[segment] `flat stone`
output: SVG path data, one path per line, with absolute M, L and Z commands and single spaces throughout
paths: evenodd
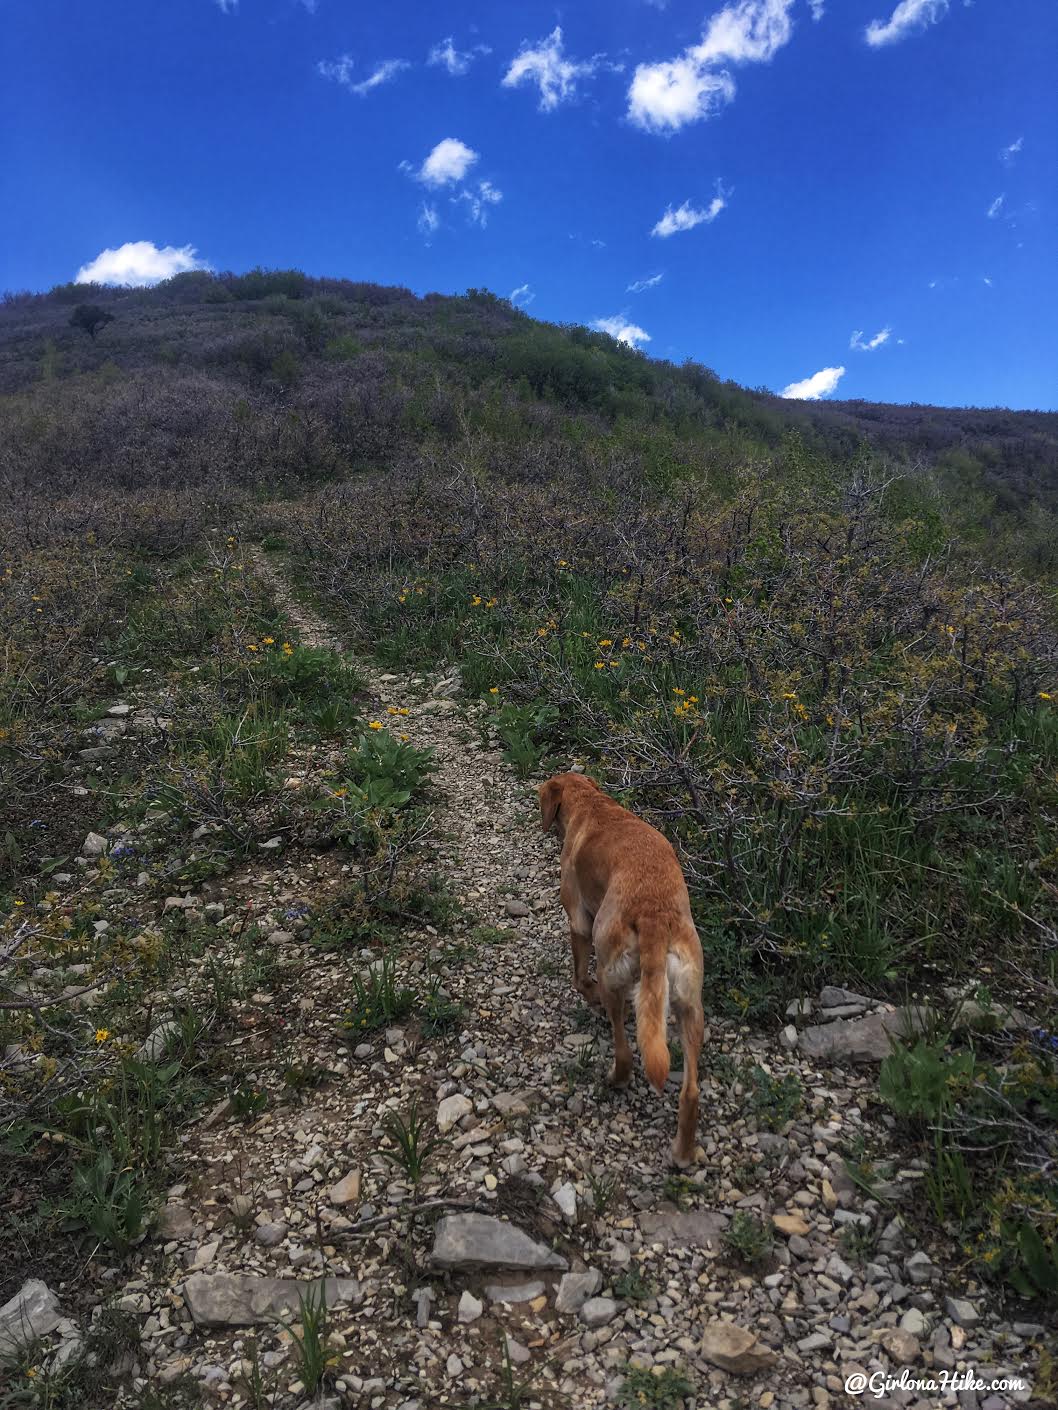
M 530 1360 L 531 1354 L 529 1350 L 505 1332 L 505 1340 L 507 1352 L 512 1364 L 521 1365 Z
M 97 857 L 105 853 L 109 847 L 108 839 L 104 836 L 95 832 L 89 832 L 82 845 L 81 854 L 86 857 Z M 83 756 L 90 751 L 81 751 Z
M 855 1018 L 865 1014 L 867 1007 L 865 1003 L 839 1005 L 821 1010 L 819 1016 L 821 1023 L 833 1022 L 838 1020 Z
M 612 1299 L 604 1297 L 592 1297 L 583 1303 L 579 1311 L 579 1318 L 581 1322 L 590 1328 L 594 1328 L 606 1325 L 616 1316 L 619 1310 L 619 1304 Z
M 708 1361 L 724 1370 L 741 1375 L 755 1374 L 769 1368 L 776 1360 L 776 1353 L 759 1342 L 756 1333 L 734 1323 L 717 1321 L 706 1325 L 701 1345 L 701 1353 Z
M 667 1248 L 709 1248 L 717 1245 L 729 1222 L 728 1217 L 722 1213 L 706 1211 L 689 1212 L 649 1213 L 641 1215 L 639 1222 L 644 1238 L 653 1243 L 660 1243 Z
M 506 915 L 511 918 L 520 918 L 527 917 L 530 913 L 529 907 L 524 902 L 516 900 L 511 900 L 506 903 L 505 910 Z
M 905 1260 L 904 1268 L 907 1276 L 911 1283 L 915 1285 L 920 1285 L 928 1282 L 939 1275 L 939 1270 L 926 1253 L 920 1250 L 914 1253 Z
M 459 1301 L 457 1311 L 458 1321 L 463 1324 L 469 1324 L 479 1319 L 483 1311 L 483 1303 L 467 1290 L 464 1290 Z
M 600 1290 L 603 1284 L 603 1278 L 600 1270 L 592 1269 L 582 1273 L 565 1273 L 560 1281 L 555 1302 L 556 1311 L 563 1314 L 570 1314 L 578 1312 L 587 1300 L 595 1296 Z
M 562 1185 L 552 1194 L 552 1198 L 567 1222 L 571 1223 L 575 1221 L 577 1212 L 577 1197 L 573 1185 L 567 1182 Z
M 164 1057 L 170 1045 L 181 1032 L 181 1026 L 176 1020 L 170 1020 L 153 1029 L 136 1053 L 137 1060 L 143 1062 L 155 1062 Z
M 361 1296 L 360 1283 L 354 1279 L 338 1278 L 304 1281 L 296 1279 L 242 1275 L 197 1273 L 187 1279 L 183 1286 L 184 1299 L 196 1324 L 201 1327 L 248 1326 L 298 1313 L 301 1299 L 311 1296 L 319 1300 L 321 1287 L 328 1306 L 359 1301 Z
M 288 1226 L 280 1222 L 266 1222 L 257 1227 L 254 1234 L 255 1241 L 263 1247 L 274 1247 L 281 1243 L 288 1233 Z
M 833 1338 L 825 1332 L 815 1332 L 797 1341 L 796 1346 L 801 1352 L 808 1354 L 831 1346 Z
M 464 1116 L 473 1111 L 473 1102 L 465 1095 L 457 1093 L 447 1097 L 440 1102 L 437 1111 L 437 1126 L 440 1134 L 446 1134 L 452 1130 Z
M 14 1296 L 0 1308 L 0 1355 L 10 1355 L 17 1352 L 20 1347 L 28 1345 L 52 1332 L 62 1319 L 58 1296 L 40 1279 L 28 1279 Z
M 981 1318 L 974 1304 L 967 1300 L 946 1296 L 943 1303 L 945 1316 L 962 1328 L 971 1328 L 979 1325 Z
M 160 1238 L 177 1240 L 189 1238 L 193 1231 L 195 1222 L 193 1213 L 186 1205 L 170 1203 L 162 1207 L 154 1218 L 155 1230 Z
M 868 997 L 840 986 L 823 986 L 819 996 L 819 1005 L 824 1008 L 831 1008 L 852 1005 L 865 1006 L 873 1002 Z
M 797 1235 L 803 1236 L 809 1233 L 811 1227 L 809 1223 L 799 1215 L 783 1214 L 772 1214 L 772 1221 L 776 1229 L 786 1237 Z
M 908 1332 L 917 1337 L 922 1337 L 928 1330 L 928 1324 L 924 1315 L 920 1309 L 912 1307 L 901 1316 L 900 1327 L 903 1331 Z
M 197 1271 L 203 1268 L 213 1261 L 220 1247 L 220 1240 L 214 1240 L 199 1246 L 195 1251 L 188 1266 L 191 1271 Z
M 953 1016 L 956 1029 L 969 1028 L 986 1032 L 1025 1030 L 1034 1027 L 1034 1021 L 1030 1015 L 1015 1007 L 998 1003 L 983 1005 L 974 1000 L 963 1000 Z
M 913 1366 L 920 1359 L 921 1349 L 918 1339 L 910 1332 L 902 1328 L 889 1327 L 878 1330 L 875 1335 L 876 1341 L 888 1354 L 896 1366 Z
M 438 1221 L 431 1258 L 434 1264 L 440 1268 L 489 1267 L 534 1270 L 553 1269 L 564 1271 L 568 1268 L 567 1260 L 531 1238 L 515 1226 L 492 1216 L 473 1213 L 447 1215 Z
M 503 1092 L 495 1095 L 492 1099 L 492 1103 L 495 1109 L 505 1116 L 523 1116 L 529 1114 L 530 1106 L 528 1094 L 519 1092 Z
M 813 1025 L 802 1030 L 799 1036 L 799 1048 L 807 1056 L 819 1061 L 847 1061 L 853 1063 L 879 1062 L 888 1057 L 892 1049 L 891 1038 L 901 1038 L 921 1029 L 923 1021 L 922 1011 L 912 1006 L 890 1012 L 872 1013 L 858 1019 Z
M 327 1192 L 328 1201 L 335 1206 L 341 1206 L 358 1201 L 360 1196 L 361 1182 L 361 1174 L 357 1169 L 349 1173 L 329 1188 Z

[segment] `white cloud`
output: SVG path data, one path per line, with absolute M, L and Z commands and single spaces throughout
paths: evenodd
M 1023 148 L 1023 137 L 1019 136 L 1016 140 L 1006 147 L 1001 150 L 1000 155 L 1001 160 L 1006 164 L 1010 164 L 1015 156 L 1021 152 Z
M 650 335 L 640 327 L 628 321 L 625 315 L 616 315 L 610 317 L 595 319 L 591 326 L 599 331 L 605 332 L 618 341 L 634 348 L 643 343 L 651 341 Z
M 808 0 L 813 21 L 820 21 L 823 17 L 825 0 Z
M 948 12 L 949 0 L 900 0 L 888 21 L 875 20 L 870 23 L 865 33 L 867 43 L 874 48 L 897 42 L 913 31 L 937 22 Z
M 315 14 L 318 7 L 318 0 L 299 0 L 305 10 L 311 15 Z
M 516 306 L 526 307 L 534 300 L 536 295 L 529 284 L 525 283 L 512 291 L 509 297 L 509 301 Z
M 487 223 L 488 206 L 502 202 L 503 196 L 488 180 L 481 180 L 476 188 L 464 188 L 452 197 L 453 202 L 467 202 L 467 213 L 470 223 L 484 227 Z
M 795 0 L 737 0 L 712 16 L 700 41 L 672 60 L 637 65 L 628 93 L 628 116 L 633 123 L 652 133 L 671 133 L 690 123 L 710 117 L 720 106 L 733 100 L 737 85 L 723 65 L 768 62 L 789 39 L 793 28 L 789 12 Z
M 487 55 L 492 52 L 488 45 L 479 44 L 466 51 L 460 51 L 455 48 L 452 36 L 448 36 L 430 50 L 426 64 L 433 66 L 443 66 L 451 76 L 464 76 L 478 55 Z
M 603 61 L 604 55 L 595 55 L 590 60 L 576 61 L 566 58 L 563 52 L 562 30 L 557 25 L 551 34 L 534 45 L 525 40 L 521 49 L 512 61 L 502 81 L 504 87 L 514 87 L 526 82 L 536 83 L 540 91 L 540 110 L 551 111 L 563 102 L 571 100 L 576 96 L 578 79 L 592 75 Z
M 440 224 L 439 216 L 435 206 L 424 202 L 420 210 L 417 222 L 417 228 L 428 239 L 436 232 Z
M 483 227 L 487 224 L 488 208 L 501 202 L 504 194 L 490 181 L 483 179 L 474 184 L 464 180 L 472 167 L 480 160 L 479 154 L 458 139 L 446 137 L 434 147 L 418 169 L 405 160 L 401 162 L 398 169 L 434 191 L 451 188 L 450 200 L 454 204 L 464 206 L 470 223 Z M 440 223 L 435 206 L 423 204 L 419 219 L 419 229 L 430 235 Z
M 1005 199 L 1005 192 L 996 197 L 989 206 L 986 212 L 987 218 L 994 219 L 998 217 L 1002 209 Z
M 401 163 L 401 169 L 413 175 L 415 179 L 430 187 L 438 188 L 462 181 L 468 171 L 479 159 L 479 154 L 458 139 L 446 137 L 434 147 L 416 172 L 407 162 Z
M 215 0 L 222 13 L 227 14 L 234 14 L 238 7 L 238 0 Z
M 645 279 L 635 281 L 627 286 L 626 292 L 639 293 L 651 288 L 655 287 L 661 282 L 664 276 L 661 272 Z
M 358 96 L 365 96 L 374 89 L 391 81 L 400 72 L 410 66 L 407 61 L 392 59 L 381 62 L 366 80 L 356 83 L 351 80 L 355 62 L 350 55 L 345 54 L 332 61 L 325 60 L 318 63 L 317 70 L 322 77 L 332 80 Z
M 991 277 L 987 276 L 982 276 L 984 284 L 989 287 L 993 287 L 993 281 Z
M 389 82 L 400 72 L 410 66 L 407 61 L 402 60 L 390 59 L 379 64 L 368 78 L 362 82 L 350 86 L 350 91 L 362 96 L 376 88 Z
M 864 342 L 863 330 L 853 332 L 850 341 L 850 349 L 869 351 L 874 350 L 888 341 L 892 329 L 886 326 L 871 338 Z
M 847 369 L 843 367 L 830 367 L 822 369 L 804 380 L 790 384 L 781 391 L 780 396 L 787 399 L 819 400 L 833 392 Z
M 96 258 L 79 268 L 74 283 L 94 283 L 143 287 L 154 284 L 178 274 L 195 270 L 208 270 L 211 266 L 198 258 L 195 248 L 190 245 L 179 247 L 167 246 L 160 248 L 150 241 L 126 242 L 118 248 L 105 248 Z
M 317 72 L 323 77 L 334 81 L 343 86 L 350 87 L 352 82 L 352 72 L 356 62 L 349 54 L 344 54 L 335 60 L 322 60 L 317 63 Z
M 652 229 L 650 235 L 661 238 L 667 238 L 676 233 L 689 230 L 703 223 L 711 223 L 726 206 L 730 190 L 726 191 L 718 181 L 716 195 L 706 209 L 694 208 L 689 201 L 684 201 L 681 206 L 675 209 L 670 205 Z

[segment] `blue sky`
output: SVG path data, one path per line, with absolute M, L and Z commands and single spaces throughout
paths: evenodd
M 1052 0 L 672 0 L 583 0 L 578 5 L 365 3 L 341 0 L 5 0 L 0 19 L 6 62 L 0 105 L 0 287 L 42 289 L 85 272 L 116 280 L 146 279 L 197 262 L 219 270 L 271 265 L 451 293 L 486 286 L 548 320 L 604 325 L 655 356 L 698 359 L 744 384 L 816 395 L 957 404 L 1058 408 L 1058 5 Z

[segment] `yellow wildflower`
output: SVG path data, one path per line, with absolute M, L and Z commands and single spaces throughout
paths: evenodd
M 370 721 L 369 728 L 376 731 L 381 730 L 383 727 L 380 721 Z
M 107 1041 L 110 1036 L 109 1030 L 105 1028 L 98 1028 L 95 1032 L 95 1040 L 97 1044 L 101 1044 Z

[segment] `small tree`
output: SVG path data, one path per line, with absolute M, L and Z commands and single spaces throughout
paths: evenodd
M 95 305 L 81 304 L 74 309 L 70 319 L 70 325 L 87 333 L 93 340 L 100 329 L 114 319 L 114 315 Z

